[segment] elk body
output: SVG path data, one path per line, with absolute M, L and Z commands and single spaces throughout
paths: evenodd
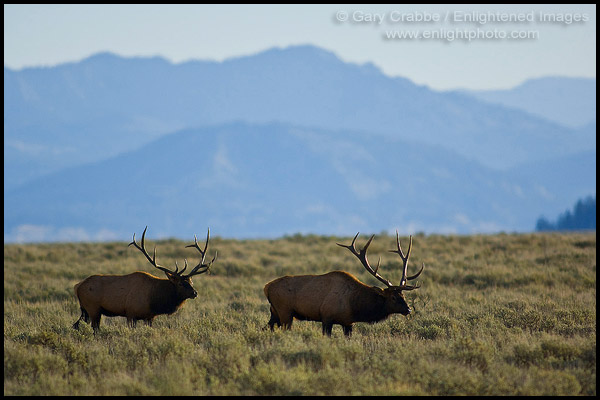
M 210 232 L 208 232 L 204 250 L 200 249 L 195 236 L 195 243 L 185 247 L 195 247 L 201 254 L 201 261 L 186 275 L 182 275 L 187 267 L 187 259 L 184 268 L 180 271 L 178 267 L 173 271 L 161 266 L 156 263 L 156 247 L 152 259 L 145 249 L 145 238 L 146 228 L 143 233 L 140 246 L 135 240 L 135 233 L 129 246 L 133 245 L 140 250 L 152 265 L 165 273 L 167 279 L 161 279 L 145 272 L 138 271 L 127 275 L 92 275 L 74 286 L 75 294 L 80 304 L 81 314 L 78 320 L 74 323 L 73 328 L 78 329 L 80 320 L 90 321 L 95 334 L 99 328 L 101 316 L 122 316 L 127 318 L 128 325 L 135 326 L 138 320 L 144 320 L 149 326 L 157 315 L 173 313 L 179 309 L 187 299 L 192 299 L 197 296 L 197 292 L 192 286 L 192 277 L 209 271 L 210 266 L 216 260 L 216 254 L 210 263 L 205 264 L 205 257 L 208 245 Z
M 424 263 L 419 272 L 412 276 L 407 276 L 408 259 L 412 248 L 412 237 L 411 235 L 407 255 L 403 253 L 397 232 L 397 249 L 390 251 L 399 254 L 403 262 L 403 272 L 400 284 L 396 286 L 378 274 L 379 262 L 375 269 L 371 268 L 367 258 L 367 249 L 374 237 L 372 236 L 359 253 L 355 247 L 358 232 L 350 245 L 337 244 L 348 249 L 357 257 L 368 272 L 388 287 L 384 289 L 374 286 L 365 285 L 352 275 L 343 271 L 335 271 L 320 275 L 284 276 L 267 283 L 264 288 L 264 292 L 270 304 L 271 317 L 268 324 L 272 331 L 275 324 L 289 330 L 294 318 L 300 320 L 321 321 L 323 334 L 330 336 L 334 324 L 342 325 L 345 336 L 351 336 L 353 322 L 374 323 L 385 319 L 392 314 L 399 313 L 407 316 L 411 311 L 403 295 L 403 291 L 416 289 L 420 286 L 407 285 L 407 280 L 416 279 L 423 271 Z

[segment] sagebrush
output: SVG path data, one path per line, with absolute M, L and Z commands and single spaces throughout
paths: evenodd
M 508 234 L 464 236 L 415 235 L 411 266 L 425 265 L 420 289 L 405 293 L 413 312 L 408 318 L 397 314 L 377 324 L 357 323 L 350 339 L 337 326 L 331 338 L 322 335 L 320 323 L 296 321 L 291 331 L 268 330 L 269 306 L 262 290 L 266 282 L 286 274 L 319 274 L 338 269 L 350 272 L 367 285 L 381 285 L 352 256 L 334 244 L 350 238 L 308 235 L 296 235 L 273 240 L 229 240 L 213 237 L 210 246 L 220 254 L 210 274 L 193 277 L 198 297 L 188 301 L 174 315 L 156 317 L 153 326 L 128 327 L 124 317 L 104 318 L 97 336 L 86 323 L 76 330 L 71 327 L 80 314 L 73 290 L 74 284 L 95 273 L 125 274 L 138 270 L 158 275 L 145 258 L 124 243 L 4 244 L 4 395 L 592 395 L 596 395 L 596 232 L 560 234 Z M 369 249 L 370 258 L 382 257 L 381 270 L 389 280 L 399 281 L 401 261 L 387 252 L 395 247 L 395 236 L 379 234 Z M 174 240 L 151 241 L 157 248 L 161 263 L 172 265 L 190 255 L 183 246 L 190 243 Z

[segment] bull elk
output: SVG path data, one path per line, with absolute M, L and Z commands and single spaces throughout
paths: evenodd
M 184 247 L 195 247 L 201 253 L 201 261 L 186 275 L 182 275 L 188 266 L 186 259 L 184 267 L 180 272 L 176 262 L 174 272 L 156 263 L 156 246 L 152 258 L 145 249 L 145 241 L 146 227 L 143 232 L 140 245 L 136 242 L 134 233 L 133 240 L 128 246 L 132 245 L 142 252 L 149 262 L 156 268 L 164 272 L 167 279 L 158 278 L 148 273 L 139 271 L 126 275 L 92 275 L 74 286 L 75 293 L 80 304 L 81 314 L 78 320 L 74 323 L 73 328 L 78 329 L 79 323 L 82 319 L 87 323 L 91 318 L 91 324 L 95 334 L 99 330 L 101 315 L 126 317 L 129 326 L 134 327 L 138 320 L 144 320 L 149 326 L 157 315 L 173 313 L 179 309 L 187 299 L 197 297 L 197 292 L 192 286 L 191 277 L 208 272 L 212 264 L 216 259 L 217 253 L 209 263 L 205 263 L 206 252 L 208 247 L 210 231 L 208 231 L 204 250 L 201 249 L 194 235 L 194 243 Z
M 395 312 L 407 316 L 411 311 L 403 295 L 403 291 L 413 290 L 421 287 L 408 285 L 406 281 L 416 279 L 424 269 L 424 263 L 415 275 L 407 276 L 408 261 L 412 247 L 412 236 L 410 236 L 409 246 L 406 255 L 402 251 L 397 231 L 397 249 L 389 251 L 399 254 L 403 262 L 403 271 L 399 286 L 394 285 L 378 273 L 380 259 L 375 270 L 371 267 L 367 258 L 367 250 L 375 235 L 370 238 L 360 252 L 356 250 L 355 243 L 359 233 L 355 236 L 350 245 L 336 244 L 347 249 L 358 258 L 367 271 L 386 286 L 385 290 L 375 286 L 367 286 L 349 273 L 342 271 L 335 271 L 320 275 L 283 276 L 267 283 L 264 288 L 264 292 L 270 304 L 271 317 L 268 324 L 272 332 L 275 325 L 290 330 L 294 318 L 301 320 L 322 321 L 322 333 L 330 336 L 334 324 L 342 325 L 345 336 L 351 336 L 353 322 L 375 323 L 383 320 Z

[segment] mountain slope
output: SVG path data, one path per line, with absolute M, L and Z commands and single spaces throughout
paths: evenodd
M 5 189 L 39 176 L 71 166 L 99 160 L 134 149 L 162 135 L 179 129 L 238 121 L 257 123 L 280 122 L 332 130 L 343 129 L 380 133 L 390 137 L 442 146 L 493 168 L 507 168 L 523 162 L 547 159 L 590 149 L 585 135 L 517 110 L 490 104 L 459 93 L 436 92 L 405 79 L 388 77 L 371 64 L 363 65 L 344 63 L 331 52 L 311 46 L 294 46 L 283 49 L 273 49 L 255 55 L 230 59 L 222 62 L 200 61 L 173 64 L 161 58 L 124 58 L 108 53 L 101 53 L 81 61 L 48 68 L 29 68 L 17 71 L 4 68 Z
M 581 197 L 595 194 L 596 170 L 596 150 L 591 150 L 571 156 L 559 157 L 548 161 L 525 163 L 513 168 L 507 172 L 516 179 L 524 179 L 528 180 L 545 192 L 547 196 L 558 203 L 569 204 Z
M 465 91 L 476 98 L 492 103 L 499 104 L 509 107 L 516 108 L 565 126 L 579 128 L 596 120 L 596 80 L 591 78 L 545 77 L 528 80 L 514 88 L 505 90 L 473 91 Z
M 531 230 L 539 213 L 551 212 L 562 207 L 528 181 L 484 167 L 442 148 L 357 131 L 312 129 L 281 124 L 251 124 L 237 123 L 181 131 L 165 136 L 138 149 L 109 159 L 56 173 L 5 193 L 5 241 L 19 240 L 34 232 L 46 240 L 124 239 L 148 224 L 156 237 L 176 236 L 183 237 L 202 233 L 209 225 L 213 234 L 229 237 L 272 237 L 299 232 L 341 234 L 398 229 L 402 232 L 492 232 L 504 230 Z

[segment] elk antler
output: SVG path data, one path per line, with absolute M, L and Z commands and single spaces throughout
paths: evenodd
M 357 251 L 355 247 L 355 242 L 359 234 L 358 232 L 350 245 L 344 245 L 339 243 L 335 243 L 342 247 L 349 249 L 361 262 L 367 271 L 377 279 L 389 287 L 393 286 L 391 282 L 387 280 L 377 273 L 378 267 L 379 269 L 381 259 L 380 257 L 376 268 L 373 270 L 369 263 L 367 259 L 367 249 L 374 237 L 373 234 L 360 252 Z
M 155 246 L 152 259 L 147 252 L 145 248 L 145 234 L 147 229 L 147 225 L 143 232 L 141 242 L 141 246 L 136 243 L 135 238 L 135 232 L 133 235 L 133 240 L 128 246 L 134 245 L 137 249 L 141 251 L 151 264 L 158 269 L 159 269 L 170 275 L 181 275 L 187 267 L 187 261 L 182 271 L 179 271 L 176 261 L 176 269 L 177 270 L 173 271 L 161 266 L 156 263 L 156 248 Z
M 403 272 L 399 287 L 403 290 L 411 290 L 419 288 L 421 286 L 416 286 L 406 285 L 407 280 L 412 280 L 416 278 L 420 275 L 424 268 L 424 263 L 423 263 L 420 271 L 414 275 L 407 277 L 408 258 L 409 259 L 412 246 L 412 236 L 410 236 L 409 241 L 409 245 L 408 250 L 405 256 L 401 248 L 398 231 L 396 231 L 397 239 L 397 250 L 388 250 L 391 252 L 397 253 L 403 261 Z
M 192 270 L 187 276 L 189 277 L 207 272 L 210 272 L 210 267 L 217 257 L 218 253 L 216 251 L 214 257 L 208 264 L 204 264 L 205 258 L 206 253 L 209 241 L 210 231 L 208 228 L 207 237 L 205 247 L 204 245 L 204 250 L 200 249 L 197 240 L 196 235 L 194 235 L 194 240 L 195 240 L 194 244 L 188 245 L 184 247 L 194 247 L 200 252 L 202 256 L 201 260 Z

